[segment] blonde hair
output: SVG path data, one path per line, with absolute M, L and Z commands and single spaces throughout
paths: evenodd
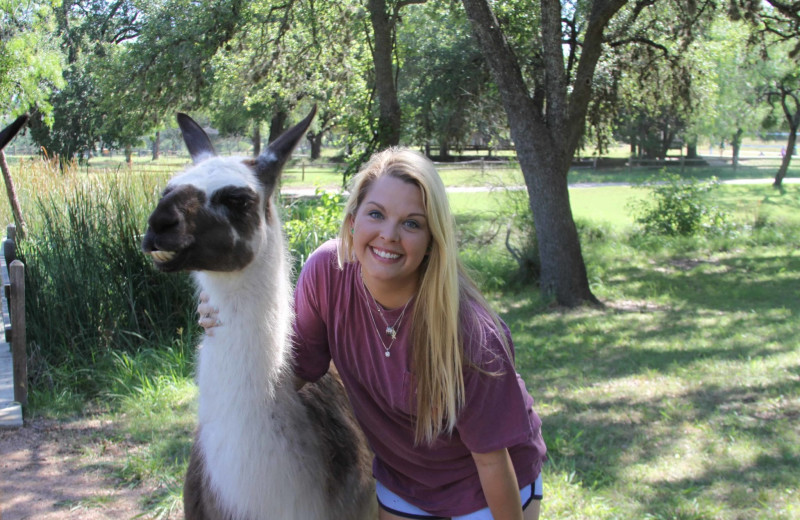
M 499 326 L 499 318 L 490 308 L 465 271 L 459 259 L 454 222 L 444 185 L 432 162 L 419 153 L 403 148 L 390 148 L 374 155 L 353 180 L 340 235 L 338 257 L 340 268 L 346 263 L 356 261 L 350 224 L 373 183 L 381 177 L 388 175 L 418 186 L 421 192 L 431 238 L 429 254 L 420 266 L 420 286 L 412 318 L 412 369 L 417 381 L 417 416 L 415 442 L 431 444 L 442 432 L 452 433 L 460 410 L 465 402 L 463 368 L 473 363 L 465 357 L 462 334 L 466 320 L 473 319 L 469 302 L 475 302 L 486 309 L 497 325 L 504 343 L 506 338 Z

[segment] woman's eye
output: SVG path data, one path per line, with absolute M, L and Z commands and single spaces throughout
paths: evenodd
M 368 216 L 369 216 L 372 218 L 378 219 L 382 217 L 382 215 L 379 211 L 375 210 L 368 212 Z
M 416 229 L 420 228 L 420 227 L 419 223 L 413 220 L 409 220 L 405 222 L 405 226 L 411 229 Z

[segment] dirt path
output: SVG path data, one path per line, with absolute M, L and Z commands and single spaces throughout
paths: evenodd
M 34 519 L 38 520 L 73 519 L 89 520 L 112 519 L 152 518 L 142 505 L 158 488 L 158 484 L 144 482 L 134 487 L 124 487 L 114 473 L 123 465 L 128 454 L 137 447 L 133 444 L 120 439 L 110 422 L 90 419 L 68 422 L 40 419 L 33 419 L 19 429 L 0 430 L 0 520 Z M 182 511 L 174 511 L 159 518 L 182 518 Z

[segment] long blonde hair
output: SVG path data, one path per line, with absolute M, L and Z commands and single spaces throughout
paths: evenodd
M 466 320 L 473 318 L 469 302 L 474 302 L 485 308 L 499 328 L 499 319 L 486 302 L 466 272 L 459 259 L 454 222 L 444 185 L 432 162 L 419 153 L 403 148 L 390 148 L 374 155 L 353 180 L 349 198 L 345 208 L 345 217 L 340 231 L 339 266 L 356 261 L 350 225 L 372 184 L 381 177 L 388 175 L 418 186 L 421 192 L 431 238 L 429 254 L 420 266 L 420 286 L 412 318 L 412 370 L 417 382 L 416 423 L 415 443 L 431 443 L 443 432 L 452 433 L 460 410 L 465 402 L 463 368 L 472 363 L 465 358 L 462 334 Z

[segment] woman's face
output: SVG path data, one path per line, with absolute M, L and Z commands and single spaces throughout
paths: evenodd
M 354 251 L 361 265 L 364 278 L 372 291 L 393 291 L 403 295 L 410 295 L 417 288 L 419 268 L 424 259 L 431 241 L 431 237 L 420 187 L 391 176 L 385 175 L 372 183 L 352 220 Z M 380 300 L 380 294 L 373 294 Z

